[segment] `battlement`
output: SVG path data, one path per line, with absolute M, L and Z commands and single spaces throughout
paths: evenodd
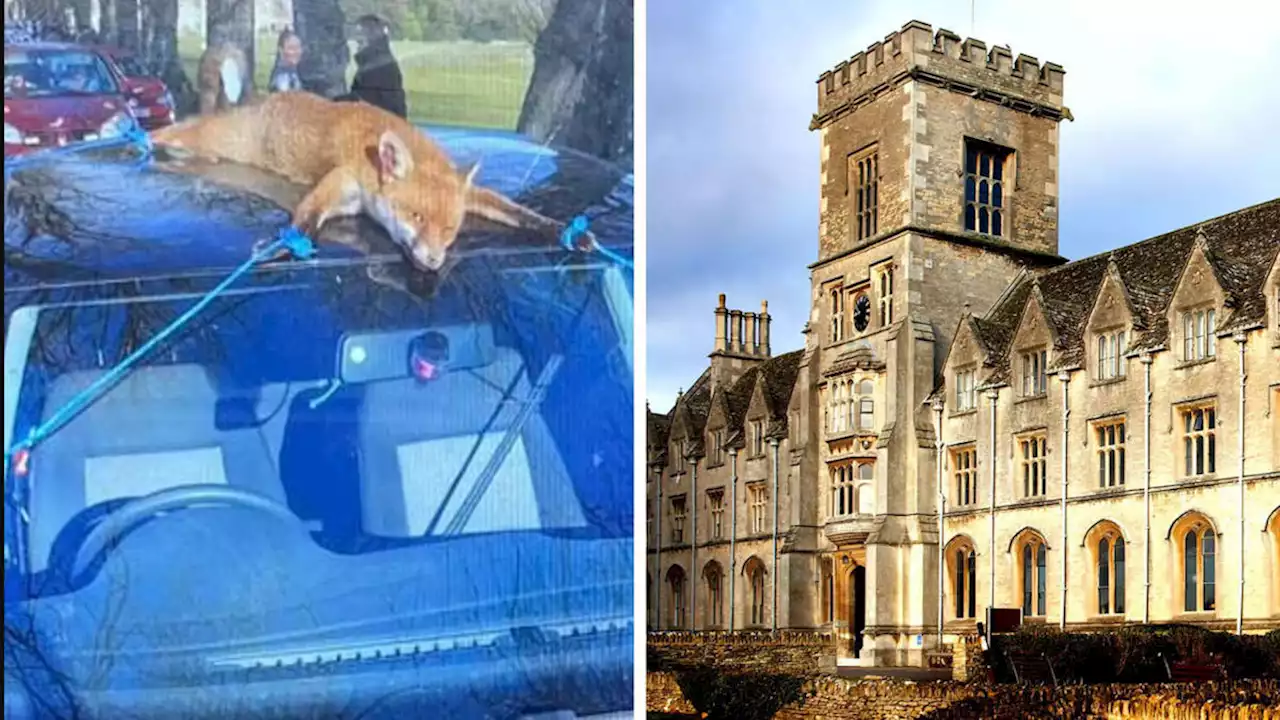
M 816 128 L 825 120 L 869 102 L 897 85 L 913 79 L 1009 105 L 1023 111 L 1070 117 L 1062 103 L 1064 68 L 1054 63 L 1041 63 L 1033 56 L 1019 53 L 1015 58 L 1009 46 L 996 45 L 989 49 L 984 41 L 973 38 L 963 39 L 952 31 L 913 20 L 901 28 L 818 77 L 818 112 L 814 119 Z

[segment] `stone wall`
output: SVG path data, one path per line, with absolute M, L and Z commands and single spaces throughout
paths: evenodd
M 768 632 L 673 632 L 649 633 L 647 643 L 650 669 L 664 670 L 669 668 L 711 665 L 731 671 L 762 671 L 798 675 L 809 675 L 819 672 L 823 665 L 823 659 L 832 657 L 835 650 L 831 634 L 806 631 L 781 631 L 775 635 Z
M 991 686 L 954 682 L 919 683 L 879 680 L 854 680 L 825 676 L 809 682 L 803 693 L 808 696 L 802 703 L 785 707 L 774 716 L 775 720 L 876 720 L 884 718 L 943 720 L 978 717 L 1019 719 L 1039 717 L 1083 718 L 1090 717 L 1117 720 L 1193 719 L 1200 720 L 1280 720 L 1280 684 L 1273 680 L 1190 684 L 1070 686 L 1055 689 L 1050 687 Z M 647 711 L 696 714 L 709 711 L 704 708 L 696 709 L 685 699 L 674 674 L 651 671 L 647 676 Z M 708 714 L 708 720 L 716 720 L 715 714 Z
M 957 681 L 982 681 L 986 679 L 988 670 L 982 651 L 980 638 L 975 635 L 967 635 L 957 638 L 953 646 L 952 665 L 953 679 Z

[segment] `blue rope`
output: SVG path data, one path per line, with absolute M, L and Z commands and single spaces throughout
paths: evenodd
M 562 231 L 560 240 L 562 245 L 568 250 L 576 250 L 575 240 L 589 230 L 589 220 L 584 215 L 577 215 Z M 635 270 L 632 260 L 601 245 L 597 242 L 595 246 L 595 251 L 614 263 L 630 270 Z
M 6 451 L 4 468 L 6 481 L 12 456 L 21 450 L 29 450 L 60 429 L 112 387 L 145 355 L 188 323 L 240 278 L 262 261 L 270 259 L 282 249 L 287 249 L 295 258 L 306 259 L 314 256 L 314 246 L 311 240 L 294 227 L 282 229 L 275 241 L 257 250 L 241 265 L 191 307 L 148 341 L 67 402 L 47 420 L 33 429 L 23 441 Z
M 64 146 L 43 149 L 26 157 L 21 157 L 6 161 L 6 166 L 12 164 L 16 166 L 49 157 L 93 150 L 127 146 L 137 144 L 143 151 L 138 164 L 144 164 L 152 159 L 153 147 L 148 133 L 136 125 L 120 136 L 95 140 L 83 141 Z

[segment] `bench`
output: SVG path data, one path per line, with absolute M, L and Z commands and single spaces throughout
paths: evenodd
M 1014 674 L 1015 682 L 1021 684 L 1051 684 L 1056 687 L 1059 683 L 1052 665 L 1047 656 L 1043 654 L 1017 653 L 1012 654 L 1006 651 L 1005 656 Z
M 1196 662 L 1175 660 L 1171 662 L 1162 652 L 1160 656 L 1164 664 L 1170 682 L 1204 682 L 1226 679 L 1226 674 L 1223 665 L 1212 655 L 1208 662 Z

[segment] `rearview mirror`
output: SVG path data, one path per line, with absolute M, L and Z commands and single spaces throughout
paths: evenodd
M 421 380 L 432 380 L 445 373 L 486 366 L 491 362 L 496 350 L 491 326 L 487 325 L 454 325 L 441 327 L 387 332 L 358 332 L 345 334 L 340 343 L 337 376 L 344 384 L 361 383 L 416 377 Z

